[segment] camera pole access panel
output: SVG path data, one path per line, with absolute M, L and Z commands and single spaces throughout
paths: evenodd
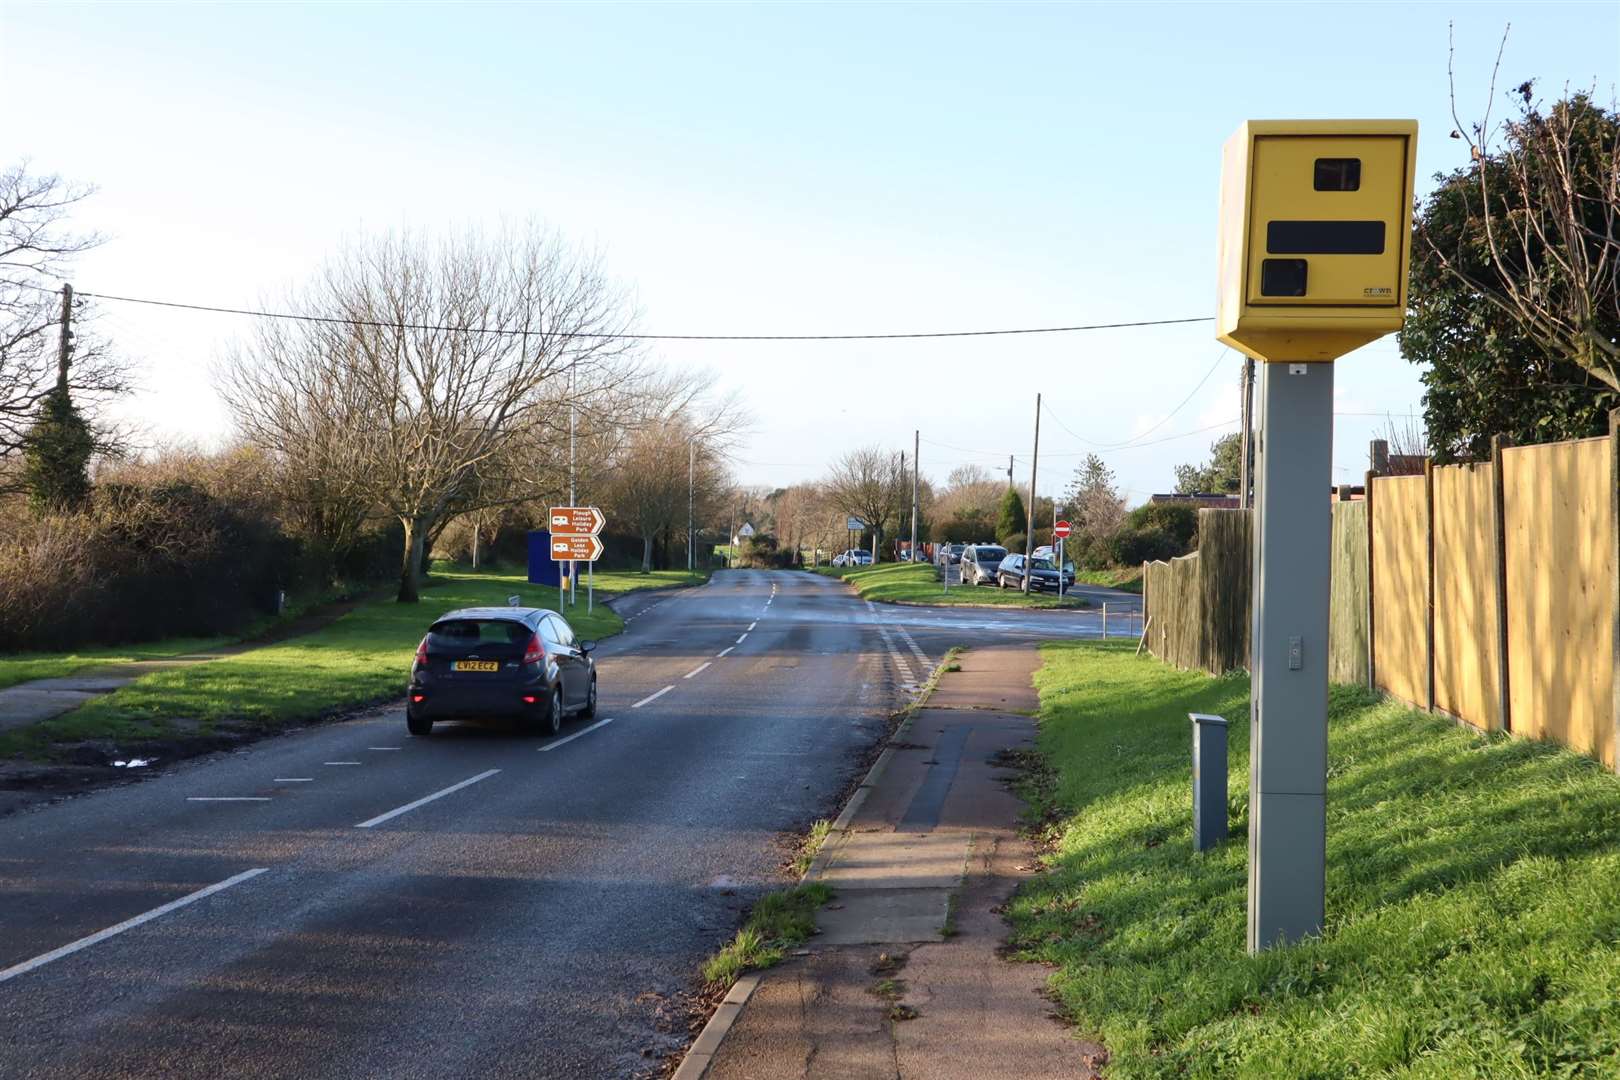
M 1406 303 L 1417 123 L 1409 120 L 1248 121 L 1226 142 L 1223 160 L 1217 337 L 1263 364 L 1254 533 L 1248 947 L 1253 952 L 1321 932 L 1324 920 L 1327 675 L 1333 379 L 1333 360 L 1400 327 Z

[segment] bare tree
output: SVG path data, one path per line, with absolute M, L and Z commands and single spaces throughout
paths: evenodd
M 1477 190 L 1477 204 L 1468 208 L 1478 227 L 1462 231 L 1468 249 L 1445 250 L 1425 232 L 1419 234 L 1445 268 L 1513 319 L 1530 339 L 1551 356 L 1570 359 L 1612 388 L 1620 389 L 1620 343 L 1613 329 L 1620 324 L 1620 114 L 1597 105 L 1591 92 L 1576 92 L 1546 108 L 1535 100 L 1533 80 L 1515 87 L 1518 115 L 1497 125 L 1491 118 L 1505 35 L 1492 74 L 1487 108 L 1480 122 L 1465 125 L 1457 113 L 1454 73 L 1451 62 L 1453 137 L 1466 140 L 1472 161 L 1470 177 Z
M 33 175 L 25 162 L 0 171 L 0 461 L 20 453 L 44 401 L 58 381 L 58 331 L 61 311 L 60 280 L 75 256 L 101 243 L 94 234 L 75 234 L 67 229 L 67 219 L 75 206 L 94 192 L 92 188 L 69 185 L 56 175 Z M 82 300 L 75 300 L 75 342 L 65 385 L 79 407 L 92 406 L 130 388 L 128 367 L 81 325 L 88 310 Z M 104 453 L 117 448 L 117 434 L 104 426 L 92 425 L 97 450 Z
M 296 461 L 333 434 L 363 487 L 352 495 L 398 519 L 404 532 L 398 599 L 414 603 L 425 543 L 452 515 L 523 498 L 511 488 L 526 475 L 509 452 L 524 439 L 556 431 L 558 408 L 585 407 L 593 392 L 622 380 L 628 307 L 595 258 L 580 255 L 550 233 L 531 227 L 489 239 L 475 233 L 435 244 L 407 233 L 355 244 L 331 261 L 302 299 L 303 312 L 329 321 L 301 321 L 255 339 L 216 375 L 221 391 L 245 438 Z
M 910 494 L 909 475 L 901 465 L 901 455 L 874 445 L 854 450 L 844 455 L 834 466 L 824 486 L 829 500 L 846 515 L 860 518 L 873 533 L 872 554 L 876 561 L 890 519 L 898 515 L 902 506 L 909 506 Z

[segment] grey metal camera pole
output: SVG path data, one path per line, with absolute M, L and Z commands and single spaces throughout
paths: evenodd
M 1270 363 L 1261 364 L 1261 399 L 1254 530 L 1249 871 L 1247 944 L 1251 953 L 1321 932 L 1324 920 L 1327 655 L 1331 514 L 1328 493 L 1331 478 L 1333 363 Z

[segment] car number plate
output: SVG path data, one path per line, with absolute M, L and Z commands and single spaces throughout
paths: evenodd
M 453 661 L 451 666 L 452 671 L 495 672 L 499 670 L 500 664 L 495 661 L 471 660 Z

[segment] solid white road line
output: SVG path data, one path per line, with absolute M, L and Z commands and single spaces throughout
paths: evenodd
M 274 778 L 273 782 L 278 783 L 294 783 L 313 782 L 313 778 Z
M 539 752 L 545 752 L 553 750 L 612 722 L 612 718 L 605 718 L 571 735 L 539 747 Z
M 748 633 L 755 629 L 757 625 L 757 621 L 753 622 L 752 621 L 747 629 Z
M 707 661 L 694 670 L 682 677 L 685 679 L 689 679 L 699 674 L 710 666 L 713 661 Z
M 716 654 L 716 658 L 723 658 L 736 647 L 735 645 L 722 650 L 720 653 Z
M 358 766 L 362 764 L 360 761 L 328 761 L 323 763 L 325 766 Z
M 486 779 L 498 773 L 500 769 L 491 769 L 400 807 L 357 824 L 355 828 L 370 828 L 466 787 Z
M 745 632 L 737 638 L 736 644 L 741 644 L 746 638 L 748 636 L 748 632 Z
M 401 747 L 395 746 L 373 746 L 366 749 L 373 751 L 397 751 L 401 749 Z
M 674 689 L 673 684 L 664 688 L 633 704 L 631 708 L 641 708 Z
M 187 801 L 216 802 L 270 801 L 270 797 L 187 797 Z
M 0 982 L 25 974 L 56 960 L 108 939 L 178 909 L 266 872 L 268 868 L 257 868 L 245 871 L 225 880 L 199 890 L 108 928 L 26 961 L 0 971 Z

